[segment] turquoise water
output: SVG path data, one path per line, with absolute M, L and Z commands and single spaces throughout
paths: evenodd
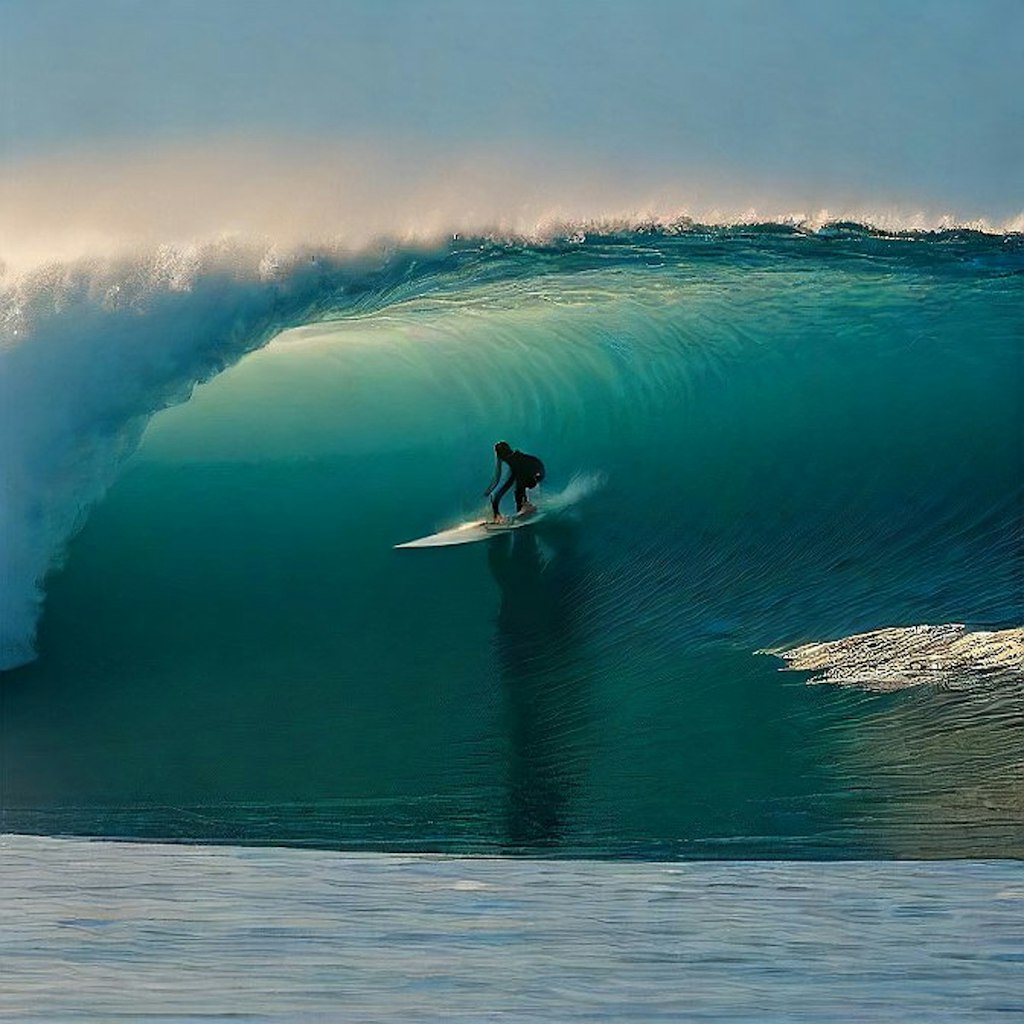
M 534 247 L 457 239 L 441 250 L 385 253 L 372 265 L 314 253 L 261 276 L 244 262 L 203 265 L 184 284 L 149 267 L 113 278 L 40 279 L 18 307 L 19 340 L 3 349 L 9 493 L 4 601 L 0 828 L 7 831 L 307 845 L 334 848 L 636 857 L 1005 857 L 1024 853 L 1024 693 L 1020 674 L 971 673 L 961 687 L 897 686 L 890 692 L 817 685 L 760 651 L 891 627 L 947 622 L 1000 631 L 1024 622 L 1021 549 L 1024 260 L 1019 239 L 965 234 L 884 238 L 852 227 L 813 237 L 781 229 L 638 234 Z M 580 499 L 517 536 L 445 551 L 394 551 L 392 546 L 478 513 L 499 437 L 545 458 L 549 500 L 572 488 Z
M 1022 988 L 1024 871 L 1018 863 L 597 863 L 124 844 L 7 836 L 0 839 L 0 970 L 0 1014 L 7 1020 L 235 1020 L 482 1021 L 655 1021 L 964 1022 L 1009 1021 L 1024 1015 Z

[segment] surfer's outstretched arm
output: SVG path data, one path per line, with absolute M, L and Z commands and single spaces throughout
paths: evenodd
M 513 483 L 515 479 L 514 474 L 510 473 L 503 485 L 495 492 L 491 498 L 491 504 L 495 520 L 500 518 L 499 508 L 501 500 Z
M 490 496 L 492 492 L 498 484 L 502 473 L 502 463 L 500 458 L 496 458 L 494 474 L 489 484 L 484 493 L 485 497 Z

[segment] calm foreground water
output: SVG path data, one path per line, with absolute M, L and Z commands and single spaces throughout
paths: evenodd
M 158 845 L 5 835 L 0 841 L 0 1019 L 49 1021 L 139 1019 L 188 1021 L 230 1016 L 233 1020 L 460 1021 L 1003 1021 L 1024 1020 L 1024 865 L 1018 862 L 751 862 L 627 863 L 342 853 L 285 849 Z

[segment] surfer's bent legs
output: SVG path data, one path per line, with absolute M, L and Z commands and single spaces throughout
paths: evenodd
M 517 513 L 522 511 L 527 502 L 527 496 L 526 492 L 528 487 L 535 486 L 537 481 L 535 480 L 531 483 L 517 482 L 517 486 L 515 492 L 515 500 Z
M 495 518 L 499 516 L 499 507 L 501 500 L 510 487 L 515 483 L 515 500 L 517 513 L 521 512 L 527 503 L 527 490 L 534 487 L 543 479 L 543 472 L 535 471 L 526 476 L 519 476 L 511 475 L 494 494 L 491 502 Z

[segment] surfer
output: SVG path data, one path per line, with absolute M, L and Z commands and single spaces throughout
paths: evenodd
M 483 496 L 491 496 L 491 504 L 495 521 L 500 522 L 505 518 L 498 512 L 501 500 L 510 487 L 515 483 L 516 514 L 528 514 L 537 510 L 527 498 L 526 491 L 534 487 L 544 479 L 545 471 L 544 464 L 538 457 L 515 450 L 505 441 L 501 441 L 494 445 L 496 464 L 494 476 Z M 509 477 L 499 489 L 495 490 L 503 471 L 503 463 L 509 467 Z

